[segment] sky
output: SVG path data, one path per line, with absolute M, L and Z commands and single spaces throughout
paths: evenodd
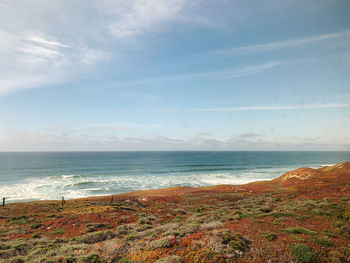
M 0 5 L 0 151 L 127 151 L 150 150 L 241 150 L 255 151 L 282 150 L 350 150 L 350 1 L 346 0 L 98 0 L 1 0 Z

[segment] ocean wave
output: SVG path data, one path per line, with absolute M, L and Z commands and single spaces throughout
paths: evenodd
M 53 199 L 59 199 L 63 196 L 67 199 L 79 198 L 94 195 L 103 195 L 123 193 L 137 190 L 163 188 L 178 186 L 184 186 L 197 187 L 224 184 L 243 184 L 258 180 L 266 180 L 274 178 L 273 174 L 279 172 L 284 169 L 277 168 L 273 169 L 271 168 L 265 169 L 258 168 L 238 173 L 170 173 L 166 175 L 148 174 L 134 176 L 132 175 L 120 175 L 116 176 L 106 175 L 71 175 L 51 176 L 39 178 L 31 178 L 24 180 L 20 183 L 4 186 L 0 186 L 0 196 L 6 197 L 8 201 L 44 200 Z
M 64 174 L 55 176 L 33 177 L 23 180 L 19 183 L 8 185 L 0 186 L 0 196 L 6 197 L 11 202 L 18 201 L 60 199 L 63 196 L 68 199 L 80 198 L 95 195 L 103 195 L 123 193 L 138 190 L 164 188 L 178 186 L 185 186 L 196 187 L 225 184 L 233 184 L 231 185 L 243 184 L 255 181 L 267 180 L 275 178 L 298 167 L 291 166 L 283 167 L 262 166 L 260 167 L 247 167 L 244 169 L 233 169 L 227 172 L 220 167 L 216 169 L 189 169 L 183 172 L 181 168 L 177 171 L 169 171 L 166 173 L 159 173 L 151 172 L 137 175 L 129 174 L 114 174 L 110 173 L 104 174 Z

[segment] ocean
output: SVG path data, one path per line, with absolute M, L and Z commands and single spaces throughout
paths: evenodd
M 316 168 L 350 160 L 350 152 L 187 152 L 52 152 L 0 153 L 0 198 L 5 197 L 8 202 L 14 202 L 36 200 L 49 200 L 63 198 L 68 199 L 99 195 L 119 194 L 142 189 L 152 189 L 179 186 L 190 186 L 194 187 L 224 184 L 242 184 L 258 180 L 266 180 L 275 178 L 288 171 L 304 166 Z

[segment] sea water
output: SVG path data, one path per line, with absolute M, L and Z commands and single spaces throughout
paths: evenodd
M 288 171 L 304 166 L 316 168 L 350 160 L 350 152 L 190 152 L 52 152 L 0 153 L 0 198 L 5 196 L 8 202 L 36 200 L 59 199 L 63 196 L 67 199 L 90 196 L 115 194 L 144 189 L 152 189 L 179 186 L 187 186 L 196 187 L 223 184 L 242 184 L 258 180 L 267 180 L 275 178 Z

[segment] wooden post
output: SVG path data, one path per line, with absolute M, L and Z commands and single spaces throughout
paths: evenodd
M 62 198 L 62 206 L 64 206 L 65 201 L 63 196 Z
M 5 197 L 3 197 L 3 203 L 2 205 L 4 208 L 5 204 Z
M 111 197 L 111 205 L 113 202 L 113 194 Z

